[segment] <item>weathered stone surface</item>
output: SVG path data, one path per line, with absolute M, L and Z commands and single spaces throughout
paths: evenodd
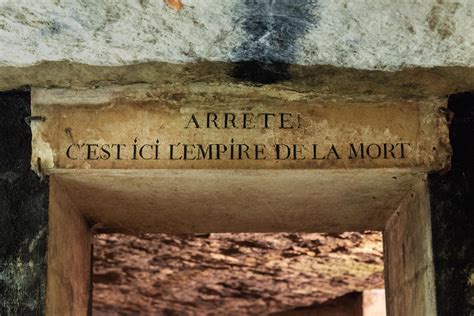
M 454 116 L 450 129 L 451 142 L 453 146 L 453 157 L 451 170 L 444 174 L 431 174 L 428 179 L 432 217 L 433 241 L 437 307 L 439 315 L 474 315 L 474 172 L 474 145 L 472 136 L 474 135 L 474 93 L 470 92 L 451 96 L 449 100 L 449 108 Z
M 0 240 L 0 315 L 42 315 L 44 311 L 44 306 L 46 283 L 46 257 L 48 188 L 46 183 L 30 170 L 31 146 L 31 131 L 24 119 L 30 114 L 30 91 L 12 91 L 0 93 Z
M 98 88 L 93 90 L 35 89 L 33 93 L 34 115 L 44 118 L 33 122 L 35 154 L 31 164 L 41 172 L 52 173 L 84 215 L 93 223 L 100 223 L 117 230 L 178 233 L 206 232 L 351 231 L 370 229 L 381 229 L 411 187 L 426 171 L 443 168 L 448 164 L 449 152 L 446 119 L 441 101 L 433 98 L 427 101 L 344 103 L 275 90 L 197 85 L 176 88 L 133 85 L 134 86 Z M 268 160 L 232 160 L 229 155 L 222 159 L 186 160 L 170 160 L 170 144 L 181 143 L 203 144 L 222 143 L 229 145 L 232 139 L 239 143 L 274 145 L 278 143 L 319 143 L 321 150 L 329 151 L 333 143 L 339 148 L 341 159 L 332 154 L 330 160 L 275 160 L 275 154 Z M 189 123 L 193 113 L 201 123 L 206 125 L 205 113 L 215 113 L 222 128 L 222 115 L 226 113 L 242 114 L 253 112 L 292 112 L 292 124 L 299 113 L 303 127 L 300 131 L 280 130 L 271 123 L 271 128 L 236 129 L 195 128 L 197 123 Z M 351 143 L 377 144 L 411 142 L 414 150 L 406 152 L 407 158 L 393 159 L 389 156 L 376 159 L 350 159 L 347 149 Z M 106 160 L 86 159 L 77 151 L 68 153 L 69 147 L 85 143 L 127 144 L 127 155 Z M 162 146 L 160 160 L 133 159 L 133 142 L 155 144 L 158 137 Z M 242 127 L 242 117 L 235 123 Z
M 447 167 L 450 153 L 443 102 L 433 99 L 415 102 L 355 102 L 342 104 L 336 101 L 309 99 L 296 93 L 284 95 L 273 92 L 257 91 L 251 95 L 246 95 L 246 89 L 232 91 L 228 89 L 216 90 L 211 87 L 185 87 L 181 90 L 168 91 L 164 87 L 134 86 L 100 88 L 91 90 L 35 89 L 33 95 L 33 115 L 43 118 L 32 123 L 34 152 L 32 160 L 33 168 L 48 172 L 58 169 L 263 169 L 386 168 L 394 167 L 436 170 Z
M 384 255 L 387 304 L 387 315 L 393 316 L 398 315 L 437 315 L 436 306 L 435 283 L 435 276 L 433 259 L 432 240 L 431 217 L 429 195 L 425 178 L 417 184 L 401 203 L 398 209 L 388 221 L 383 232 L 384 242 Z
M 116 231 L 127 232 L 165 233 L 254 232 L 336 232 L 370 230 L 382 230 L 389 218 L 414 185 L 423 177 L 424 173 L 405 169 L 382 169 L 325 170 L 131 170 L 86 170 L 58 172 L 52 175 L 58 182 L 84 216 L 92 223 L 102 224 Z
M 178 11 L 161 0 L 147 1 L 131 0 L 118 4 L 83 1 L 32 2 L 28 1 L 5 2 L 0 5 L 0 91 L 27 85 L 50 87 L 93 86 L 113 83 L 124 84 L 136 83 L 177 84 L 198 82 L 231 85 L 236 82 L 264 84 L 280 82 L 279 89 L 315 92 L 325 96 L 357 98 L 386 97 L 440 96 L 474 89 L 473 6 L 470 1 L 412 1 L 400 3 L 386 0 L 368 3 L 345 1 L 245 1 L 231 0 L 227 1 L 181 2 Z
M 48 226 L 48 258 L 46 304 L 46 315 L 87 315 L 92 301 L 90 296 L 91 280 L 91 233 L 89 225 L 72 201 L 55 180 L 51 177 L 50 186 L 50 200 L 48 212 L 49 217 Z
M 180 89 L 184 86 L 201 86 L 218 87 L 228 90 L 237 90 L 248 89 L 249 93 L 253 91 L 277 91 L 284 94 L 295 94 L 329 99 L 346 100 L 382 100 L 419 99 L 434 96 L 444 99 L 448 94 L 474 90 L 474 68 L 458 67 L 406 68 L 399 71 L 364 70 L 331 66 L 310 66 L 288 65 L 285 80 L 266 85 L 251 78 L 237 78 L 233 75 L 237 66 L 233 63 L 203 61 L 194 63 L 176 64 L 151 62 L 121 66 L 95 66 L 69 62 L 57 62 L 45 62 L 32 66 L 19 67 L 9 66 L 0 66 L 0 90 L 7 90 L 25 86 L 52 87 L 85 87 L 94 88 L 102 85 L 147 83 L 160 85 L 169 89 Z M 255 66 L 256 76 L 265 71 L 265 64 Z
M 412 1 L 396 2 L 387 0 L 367 3 L 361 2 L 320 0 L 316 1 L 306 0 L 301 2 L 283 1 L 182 1 L 183 6 L 178 12 L 166 5 L 165 1 L 145 1 L 129 0 L 122 3 L 62 0 L 54 2 L 28 1 L 3 2 L 0 8 L 0 35 L 1 39 L 0 64 L 6 65 L 27 66 L 43 61 L 65 60 L 98 65 L 123 65 L 132 63 L 152 61 L 179 63 L 202 60 L 217 61 L 233 61 L 258 60 L 309 65 L 322 64 L 362 69 L 394 69 L 413 66 L 429 67 L 436 66 L 474 66 L 473 2 L 467 1 Z
M 382 245 L 380 233 L 366 232 L 367 233 L 321 234 L 215 234 L 195 236 L 151 235 L 135 236 L 98 234 L 94 240 L 94 315 L 117 315 L 121 313 L 150 315 L 154 314 L 181 315 L 266 315 L 271 313 L 292 310 L 298 307 L 317 305 L 350 292 L 383 287 Z

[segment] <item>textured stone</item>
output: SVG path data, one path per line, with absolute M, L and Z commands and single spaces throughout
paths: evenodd
M 252 232 L 336 232 L 370 230 L 382 230 L 387 220 L 397 208 L 400 202 L 425 173 L 406 169 L 372 168 L 368 169 L 328 170 L 134 170 L 85 170 L 58 172 L 52 175 L 91 224 L 98 223 L 120 232 L 165 233 Z
M 429 197 L 427 188 L 426 179 L 422 179 L 403 200 L 397 210 L 387 222 L 383 233 L 384 241 L 384 256 L 387 304 L 387 314 L 391 316 L 400 315 L 437 315 L 436 309 L 435 278 L 433 261 L 431 219 Z
M 31 131 L 24 118 L 30 114 L 30 98 L 29 91 L 16 91 L 0 93 L 0 135 L 1 140 L 0 151 L 0 252 L 0 315 L 42 315 L 44 311 L 44 304 L 46 284 L 46 257 L 48 188 L 46 183 L 30 170 L 31 146 Z
M 117 315 L 121 313 L 151 315 L 264 315 L 306 306 L 315 306 L 344 294 L 383 286 L 382 242 L 380 232 L 328 234 L 217 234 L 176 236 L 163 234 L 135 236 L 98 234 L 94 240 L 94 315 Z
M 245 87 L 233 89 L 228 87 L 188 86 L 170 89 L 161 86 L 131 85 L 97 88 L 92 90 L 72 89 L 34 89 L 32 95 L 32 113 L 45 119 L 32 122 L 33 138 L 33 167 L 50 173 L 57 169 L 294 169 L 403 168 L 417 168 L 421 170 L 438 170 L 447 167 L 450 155 L 446 117 L 443 113 L 444 101 L 434 99 L 415 102 L 351 102 L 343 103 L 332 100 L 321 100 L 311 95 L 279 91 L 263 91 Z M 105 149 L 109 155 L 101 155 Z M 37 166 L 38 157 L 42 166 Z M 261 115 L 272 114 L 268 118 Z
M 46 315 L 84 315 L 88 314 L 91 299 L 90 295 L 91 259 L 91 233 L 89 225 L 55 179 L 50 177 L 49 195 L 48 224 L 48 261 L 46 301 Z
M 474 149 L 472 137 L 474 133 L 474 92 L 452 95 L 449 100 L 449 109 L 453 114 L 453 119 L 450 129 L 451 142 L 453 147 L 452 169 L 446 174 L 431 174 L 428 179 L 432 217 L 434 263 L 436 276 L 436 291 L 437 307 L 439 315 L 474 315 L 474 171 Z
M 228 91 L 240 91 L 247 89 L 249 94 L 264 91 L 276 94 L 298 94 L 304 96 L 344 101 L 364 100 L 369 101 L 390 99 L 395 100 L 403 100 L 419 99 L 434 96 L 444 99 L 448 94 L 474 90 L 474 68 L 458 67 L 410 68 L 397 71 L 377 71 L 342 68 L 331 66 L 309 66 L 289 65 L 285 75 L 287 80 L 265 85 L 254 81 L 250 78 L 236 78 L 233 71 L 239 66 L 233 63 L 217 62 L 201 62 L 182 64 L 159 63 L 153 62 L 121 66 L 94 66 L 62 61 L 56 62 L 45 62 L 32 66 L 24 67 L 0 66 L 0 90 L 7 90 L 25 86 L 77 88 L 87 87 L 93 89 L 99 86 L 123 84 L 150 83 L 171 89 L 182 89 L 183 85 L 192 88 L 212 87 Z
M 97 65 L 121 65 L 151 61 L 178 63 L 202 60 L 235 62 L 253 60 L 311 65 L 322 64 L 363 69 L 396 69 L 414 66 L 428 67 L 437 66 L 474 66 L 473 2 L 468 1 L 399 1 L 355 2 L 351 1 L 307 0 L 296 3 L 289 1 L 259 1 L 217 0 L 199 1 L 183 0 L 181 9 L 177 11 L 167 5 L 165 1 L 156 0 L 108 2 L 62 0 L 53 2 L 25 1 L 2 2 L 0 9 L 0 64 L 22 66 L 32 65 L 42 61 L 65 60 Z

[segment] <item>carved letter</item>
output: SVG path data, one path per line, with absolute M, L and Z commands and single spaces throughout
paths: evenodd
M 189 120 L 187 126 L 186 124 L 185 128 L 189 128 L 189 126 L 192 122 L 193 123 L 195 128 L 200 128 L 200 127 L 196 118 L 194 114 L 192 114 Z

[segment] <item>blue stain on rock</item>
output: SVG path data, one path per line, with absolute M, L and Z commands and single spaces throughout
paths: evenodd
M 294 63 L 297 51 L 296 41 L 305 35 L 308 29 L 316 27 L 318 20 L 312 13 L 318 6 L 317 1 L 305 0 L 296 1 L 286 0 L 247 0 L 243 2 L 244 8 L 235 11 L 244 13 L 242 25 L 248 36 L 246 40 L 233 52 L 233 59 L 237 61 L 232 73 L 235 79 L 261 84 L 273 83 L 290 79 L 289 64 Z

